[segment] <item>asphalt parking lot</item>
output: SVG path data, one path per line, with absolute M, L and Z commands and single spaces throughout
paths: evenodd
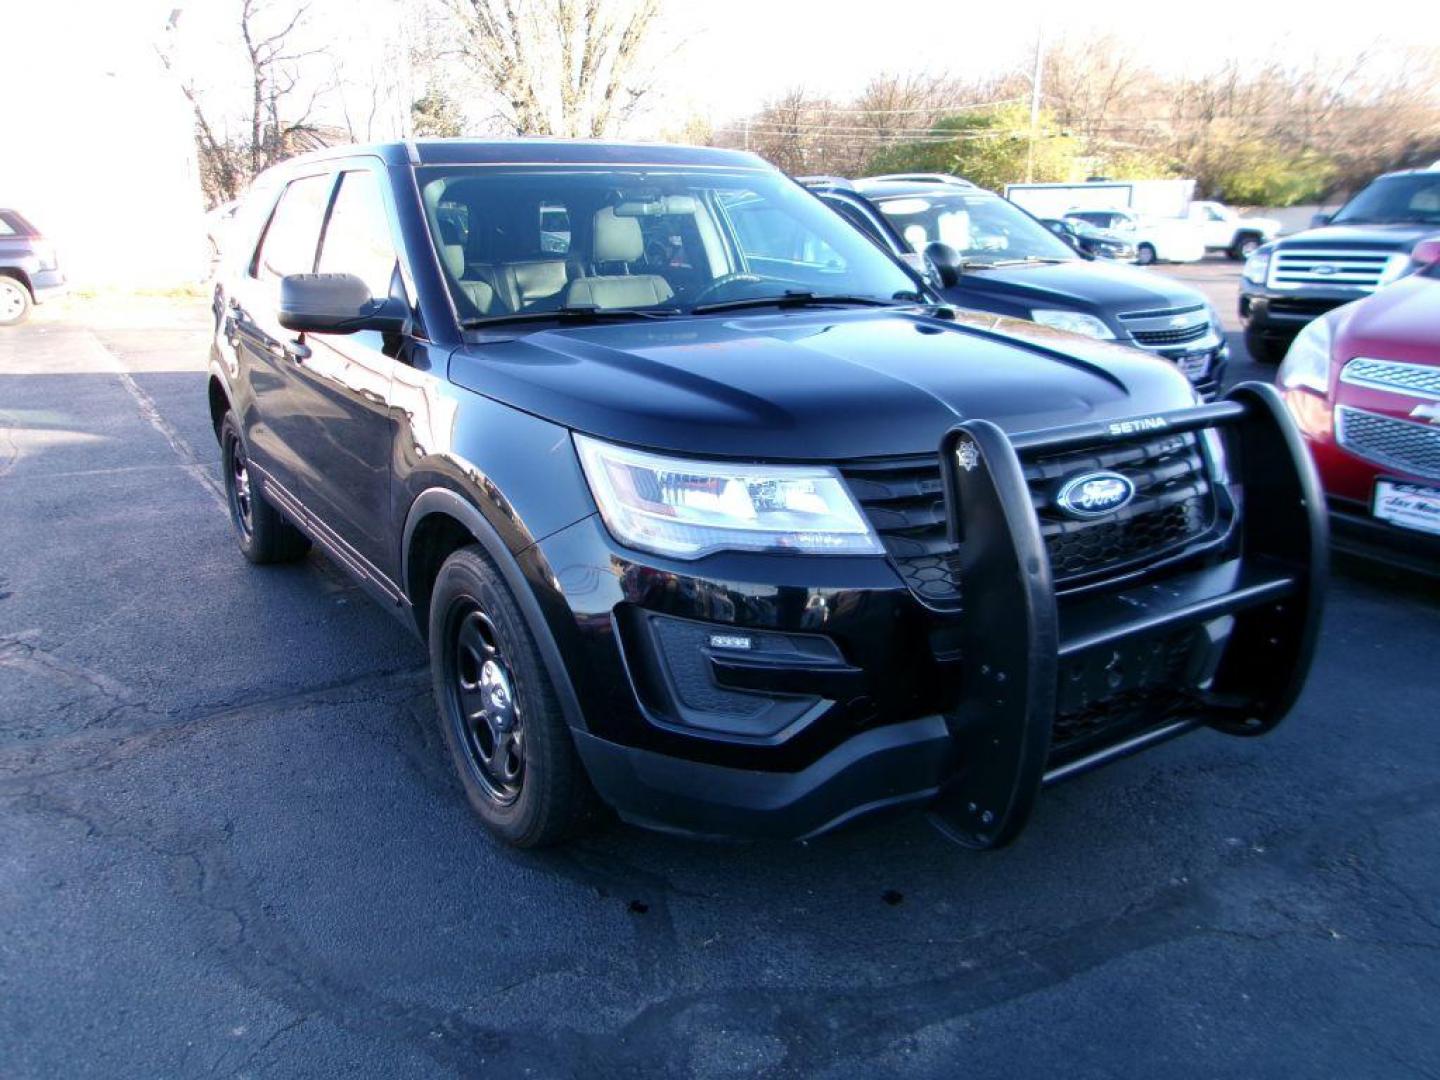
M 1013 849 L 982 856 L 951 848 L 920 819 L 899 820 L 801 845 L 703 845 L 615 825 L 565 850 L 520 855 L 494 846 L 473 821 L 439 743 L 422 649 L 318 553 L 295 567 L 254 569 L 237 554 L 220 497 L 204 390 L 204 305 L 72 306 L 0 335 L 0 1074 L 6 1077 L 214 1075 L 847 1076 L 1440 1076 L 1440 697 L 1432 664 L 1440 651 L 1440 593 L 1413 580 L 1346 566 L 1335 579 L 1314 675 L 1294 715 L 1270 738 L 1249 742 L 1202 732 L 1048 792 L 1030 828 Z M 1236 264 L 1212 261 L 1177 272 L 1206 288 L 1233 329 Z M 1274 373 L 1249 364 L 1236 336 L 1232 379 Z

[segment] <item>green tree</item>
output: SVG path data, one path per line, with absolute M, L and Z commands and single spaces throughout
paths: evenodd
M 1030 162 L 1031 133 L 1028 109 L 1021 105 L 991 111 L 964 113 L 941 118 L 924 140 L 900 143 L 875 153 L 866 166 L 871 173 L 922 171 L 955 173 L 982 187 L 1000 190 L 1008 183 L 1025 181 Z M 1042 112 L 1033 146 L 1033 178 L 1037 181 L 1063 181 L 1080 178 L 1079 143 L 1066 132 L 1057 128 L 1049 115 Z

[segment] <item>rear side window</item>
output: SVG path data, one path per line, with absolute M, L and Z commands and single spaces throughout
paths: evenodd
M 276 280 L 286 275 L 311 272 L 314 268 L 317 246 L 333 176 L 321 175 L 296 180 L 290 183 L 282 194 L 265 232 L 257 263 L 258 275 L 261 279 Z
M 13 211 L 0 211 L 0 236 L 21 235 L 21 236 L 32 235 L 34 231 L 20 214 Z
M 387 213 L 375 175 L 368 170 L 344 172 L 325 233 L 318 266 L 320 272 L 353 274 L 364 280 L 374 297 L 388 297 L 397 259 Z

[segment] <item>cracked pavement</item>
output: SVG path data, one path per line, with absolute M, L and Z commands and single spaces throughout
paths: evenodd
M 801 845 L 705 845 L 613 825 L 564 850 L 525 855 L 497 848 L 474 822 L 442 751 L 421 647 L 318 553 L 295 567 L 253 569 L 238 555 L 215 497 L 215 456 L 203 385 L 205 305 L 137 303 L 133 310 L 74 304 L 0 335 L 0 1071 L 5 1077 L 207 1075 L 819 1076 L 1440 1076 L 1440 692 L 1429 664 L 1440 649 L 1440 591 L 1350 566 L 1335 581 L 1313 678 L 1292 719 L 1262 741 L 1199 733 L 1048 792 L 1017 846 L 985 857 L 954 849 L 912 817 Z

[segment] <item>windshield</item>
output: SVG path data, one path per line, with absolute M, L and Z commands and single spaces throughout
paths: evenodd
M 1331 223 L 1405 223 L 1440 224 L 1440 171 L 1429 174 L 1418 174 L 1379 179 L 1360 192 L 1335 214 Z
M 1074 252 L 1038 222 L 1005 200 L 992 195 L 952 193 L 877 197 L 876 204 L 913 250 L 921 253 L 928 243 L 939 241 L 953 247 L 966 262 L 987 264 L 1034 259 L 1047 260 L 1068 260 L 1076 257 Z
M 570 166 L 511 168 L 487 166 L 424 167 L 417 170 L 427 219 L 449 288 L 462 321 L 543 317 L 547 313 L 646 311 L 652 315 L 683 314 L 728 302 L 853 297 L 865 302 L 919 299 L 917 282 L 862 235 L 808 193 L 777 173 L 759 170 L 667 167 L 660 169 Z

